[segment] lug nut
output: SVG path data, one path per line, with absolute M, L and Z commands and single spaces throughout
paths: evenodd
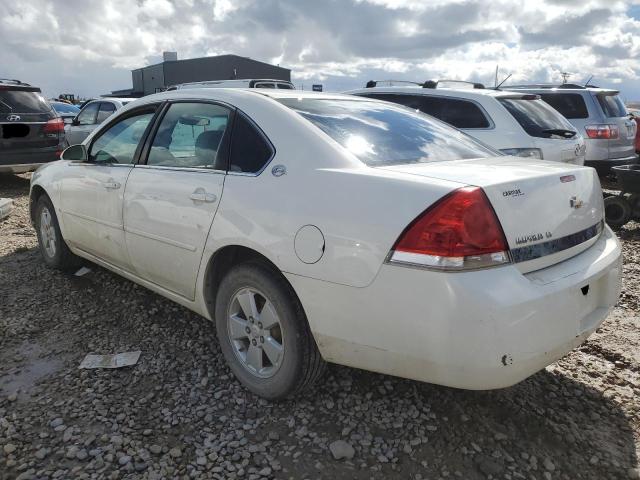
M 262 336 L 260 336 L 260 342 L 263 343 L 264 343 L 264 337 Z
M 257 342 L 255 338 L 253 340 L 252 338 L 252 343 L 254 346 L 257 345 Z
M 245 332 L 248 334 L 250 334 L 251 330 L 249 327 L 245 327 Z
M 263 326 L 261 322 L 258 322 L 258 326 L 261 330 L 263 327 Z

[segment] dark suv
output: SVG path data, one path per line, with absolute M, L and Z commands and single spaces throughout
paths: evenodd
M 43 97 L 40 89 L 16 80 L 0 79 L 0 173 L 5 172 L 21 173 L 34 170 L 42 164 L 53 161 L 58 159 L 64 147 L 64 124 L 63 120 Z

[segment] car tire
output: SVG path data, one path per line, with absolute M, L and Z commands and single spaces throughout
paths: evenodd
M 221 281 L 216 297 L 215 315 L 217 334 L 223 353 L 232 371 L 242 384 L 257 395 L 269 400 L 276 400 L 296 394 L 311 386 L 323 374 L 326 365 L 321 356 L 310 330 L 303 308 L 293 290 L 281 273 L 260 262 L 248 262 L 233 267 Z
M 604 199 L 605 217 L 606 222 L 611 226 L 620 227 L 627 223 L 631 219 L 632 211 L 631 205 L 629 203 L 623 196 L 611 196 Z
M 632 210 L 632 217 L 636 219 L 636 220 L 640 220 L 640 194 L 636 193 L 630 195 L 628 201 L 631 206 Z
M 47 195 L 42 195 L 38 200 L 36 207 L 35 222 L 35 227 L 39 245 L 40 252 L 46 264 L 50 267 L 65 271 L 71 271 L 77 268 L 81 265 L 81 259 L 71 252 L 63 238 L 54 208 L 51 201 Z

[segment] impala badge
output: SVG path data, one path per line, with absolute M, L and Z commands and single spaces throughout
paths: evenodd
M 585 203 L 581 200 L 580 200 L 576 198 L 578 197 L 574 196 L 570 198 L 570 207 L 576 209 L 577 209 L 581 208 L 584 204 Z
M 18 115 L 12 114 L 13 115 L 9 115 L 6 117 L 8 121 L 13 122 L 20 121 L 21 119 L 22 118 Z

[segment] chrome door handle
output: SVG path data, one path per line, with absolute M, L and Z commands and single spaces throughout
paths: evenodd
M 119 182 L 111 181 L 109 182 L 103 182 L 103 184 L 102 184 L 105 189 L 109 189 L 114 190 L 118 189 L 122 186 L 121 185 Z
M 190 195 L 190 199 L 196 202 L 201 202 L 212 203 L 216 201 L 217 199 L 216 195 L 200 191 L 195 191 Z

